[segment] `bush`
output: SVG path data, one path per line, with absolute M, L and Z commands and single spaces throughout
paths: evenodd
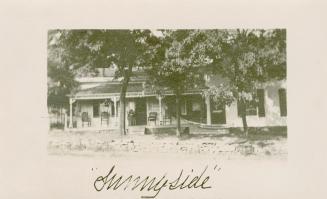
M 55 123 L 50 124 L 50 129 L 64 129 L 64 124 L 59 122 Z

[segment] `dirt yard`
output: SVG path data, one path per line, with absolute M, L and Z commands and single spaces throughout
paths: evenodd
M 57 130 L 53 130 L 49 132 L 48 149 L 48 153 L 52 155 L 82 155 L 91 156 L 98 155 L 121 156 L 130 156 L 139 157 L 156 155 L 203 155 L 230 159 L 237 158 L 278 158 L 287 159 L 287 138 L 286 134 L 272 134 L 269 132 L 258 132 L 251 134 L 246 137 L 239 132 L 232 132 L 226 133 L 215 130 L 203 130 L 199 128 L 193 129 L 192 134 L 178 138 L 172 135 L 150 135 L 134 134 L 122 136 L 116 131 L 88 131 L 68 132 Z

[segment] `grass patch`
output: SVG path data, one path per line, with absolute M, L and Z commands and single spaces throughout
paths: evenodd
M 249 136 L 245 137 L 243 130 L 243 128 L 230 128 L 230 133 L 235 136 L 245 138 L 249 140 L 254 140 L 252 141 L 259 140 L 269 140 L 273 139 L 275 140 L 279 138 L 277 137 L 287 138 L 287 127 L 285 126 L 277 126 L 273 127 L 249 127 L 248 131 L 248 135 Z

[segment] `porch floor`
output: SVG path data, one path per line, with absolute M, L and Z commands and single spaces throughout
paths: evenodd
M 217 133 L 217 131 L 224 131 L 228 126 L 224 124 L 214 125 L 216 124 L 208 125 L 204 124 L 190 121 L 183 119 L 181 119 L 181 126 L 183 127 L 187 126 L 190 127 L 190 133 L 195 132 L 202 132 L 199 134 Z M 167 124 L 163 124 L 158 121 L 159 122 L 153 123 L 155 122 L 150 122 L 149 121 L 147 125 L 127 125 L 126 128 L 129 134 L 144 134 L 144 130 L 146 127 L 155 128 L 163 128 L 176 127 L 177 121 L 174 117 L 173 117 L 171 122 Z M 119 125 L 115 124 L 117 125 L 113 125 L 105 126 L 107 125 L 100 126 L 102 125 L 96 126 L 89 126 L 91 127 L 86 126 L 82 127 L 80 126 L 77 128 L 67 129 L 65 130 L 73 132 L 88 131 L 110 131 L 114 132 L 119 130 Z

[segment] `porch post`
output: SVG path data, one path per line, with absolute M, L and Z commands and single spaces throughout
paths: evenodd
M 206 102 L 206 106 L 207 118 L 206 117 L 207 121 L 207 125 L 211 125 L 211 108 L 210 97 L 211 96 L 207 95 L 205 97 Z
M 115 125 L 117 125 L 117 122 L 118 115 L 117 111 L 118 113 L 117 108 L 117 98 L 115 97 L 113 98 L 114 104 L 114 111 L 115 121 Z
M 64 130 L 68 129 L 67 128 L 67 116 L 66 109 L 64 109 Z
M 162 119 L 162 97 L 160 94 L 158 98 L 159 102 L 159 125 L 161 125 Z
M 73 128 L 73 119 L 72 110 L 73 112 L 72 106 L 74 101 L 75 100 L 71 98 L 69 99 L 70 107 L 70 115 L 69 128 Z

